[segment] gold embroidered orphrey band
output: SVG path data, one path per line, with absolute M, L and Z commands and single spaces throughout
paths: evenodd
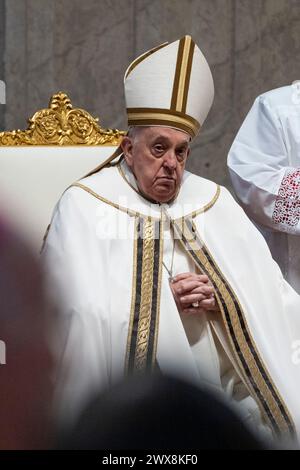
M 198 268 L 202 272 L 208 276 L 214 287 L 218 304 L 221 311 L 222 317 L 237 360 L 247 380 L 248 385 L 259 406 L 276 435 L 281 434 L 295 436 L 295 427 L 289 412 L 284 402 L 270 376 L 258 352 L 248 327 L 244 313 L 236 295 L 216 264 L 212 256 L 200 238 L 192 221 L 190 218 L 182 218 L 176 221 L 171 221 L 174 227 L 174 231 L 184 248 Z
M 128 334 L 126 358 L 125 363 L 125 374 L 142 373 L 153 370 L 155 366 L 157 345 L 159 318 L 163 251 L 163 238 L 162 233 L 163 225 L 163 221 L 156 221 L 150 218 L 145 219 L 141 217 L 136 217 L 135 224 L 135 238 L 132 292 L 132 298 L 131 311 Z

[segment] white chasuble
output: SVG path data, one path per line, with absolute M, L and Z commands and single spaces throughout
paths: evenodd
M 123 161 L 117 165 L 110 165 L 72 185 L 63 195 L 56 207 L 43 252 L 43 258 L 61 298 L 63 314 L 62 337 L 64 341 L 56 396 L 66 420 L 73 421 L 93 395 L 119 381 L 128 373 L 141 373 L 159 368 L 162 373 L 169 373 L 212 390 L 221 391 L 244 408 L 244 414 L 254 414 L 277 435 L 289 436 L 300 430 L 300 415 L 298 393 L 300 382 L 300 368 L 293 348 L 300 338 L 300 298 L 284 279 L 263 238 L 225 188 L 188 172 L 184 173 L 182 185 L 175 201 L 168 205 L 151 204 L 138 193 L 133 175 Z M 162 263 L 170 270 L 174 248 L 173 275 L 186 272 L 206 273 L 214 287 L 219 311 L 195 316 L 180 316 L 169 285 L 169 274 Z

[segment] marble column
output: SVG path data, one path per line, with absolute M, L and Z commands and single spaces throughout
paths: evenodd
M 253 3 L 246 0 L 237 0 L 236 5 L 236 41 L 235 58 L 236 68 L 235 91 L 235 116 L 234 129 L 238 126 L 252 104 L 255 97 L 259 94 L 274 88 L 290 84 L 295 80 L 300 78 L 299 68 L 300 50 L 300 40 L 299 36 L 300 26 L 300 2 L 296 0 L 257 0 Z
M 56 91 L 54 83 L 54 72 L 55 60 L 53 42 L 54 20 L 54 2 L 47 0 L 6 0 L 6 24 L 5 47 L 5 73 L 7 89 L 7 102 L 5 120 L 5 129 L 26 128 L 26 119 L 32 115 L 36 110 L 48 104 L 49 96 Z
M 85 107 L 91 114 L 100 117 L 100 123 L 105 127 L 124 128 L 126 124 L 125 106 L 123 90 L 123 76 L 128 64 L 131 59 L 134 46 L 134 17 L 135 13 L 133 0 L 118 1 L 114 0 L 89 0 L 84 2 L 80 0 L 55 0 L 54 47 L 53 60 L 55 64 L 55 79 L 56 87 L 69 93 L 73 102 Z

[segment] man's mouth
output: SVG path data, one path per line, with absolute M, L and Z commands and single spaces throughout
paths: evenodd
M 172 177 L 158 177 L 157 180 L 168 181 L 174 181 L 176 180 Z

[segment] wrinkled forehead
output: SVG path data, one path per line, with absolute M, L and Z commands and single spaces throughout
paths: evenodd
M 151 141 L 159 139 L 165 140 L 177 144 L 187 144 L 192 140 L 189 134 L 181 130 L 170 127 L 164 126 L 139 126 L 132 129 L 135 136 L 138 136 Z M 129 135 L 133 132 L 129 129 Z

